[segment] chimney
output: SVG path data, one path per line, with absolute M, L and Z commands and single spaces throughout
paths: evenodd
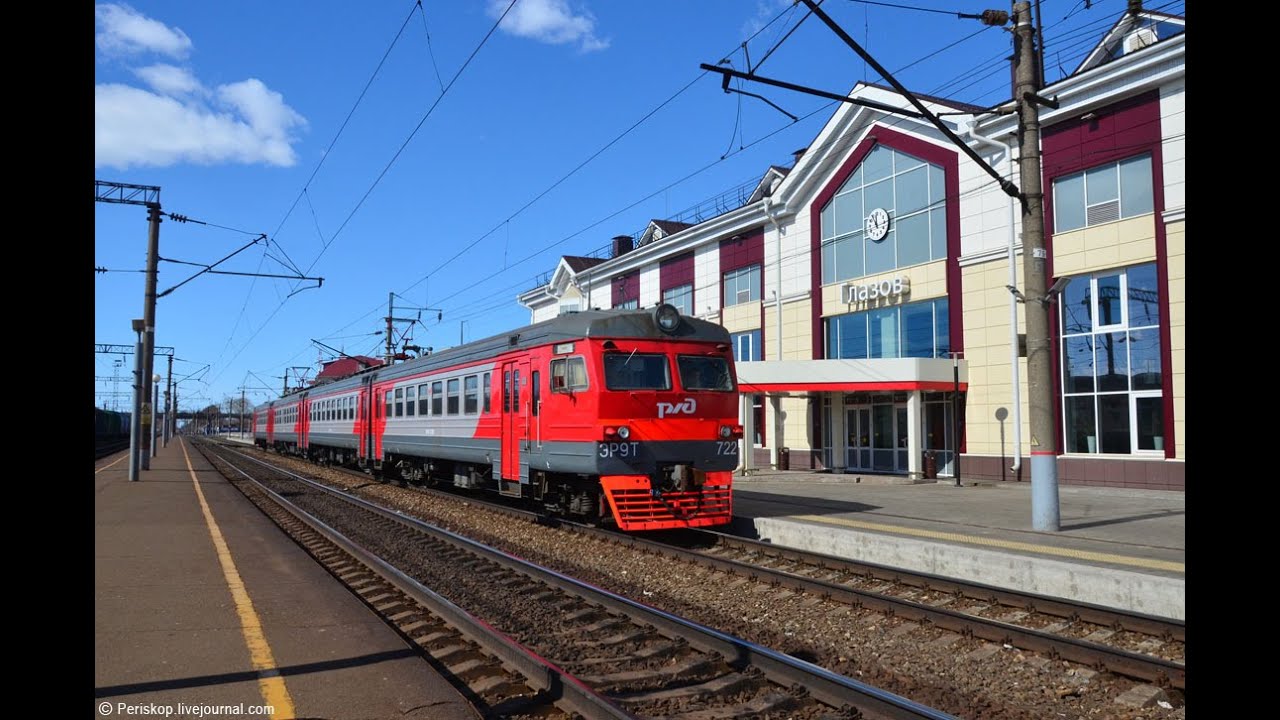
M 807 150 L 807 147 L 793 151 L 793 166 L 798 163 L 800 159 Z
M 612 238 L 612 257 L 615 258 L 627 253 L 633 249 L 633 238 L 628 235 L 620 235 Z

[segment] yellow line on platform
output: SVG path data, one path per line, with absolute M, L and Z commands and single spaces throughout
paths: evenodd
M 227 583 L 235 603 L 245 641 L 250 653 L 252 664 L 257 671 L 259 688 L 265 703 L 272 708 L 271 718 L 295 718 L 293 702 L 283 679 L 279 674 L 260 620 L 232 558 L 230 551 L 205 499 L 184 442 L 179 439 L 188 468 Z
M 121 462 L 129 457 L 127 454 L 122 457 L 111 463 L 96 470 L 95 471 L 95 475 Z
M 1013 541 L 986 538 L 956 533 L 943 532 L 822 516 L 802 515 L 792 519 L 845 526 L 883 532 L 947 541 L 1025 551 L 1034 553 L 1052 555 L 1183 573 L 1185 569 L 1184 563 L 1165 561 L 1056 547 Z

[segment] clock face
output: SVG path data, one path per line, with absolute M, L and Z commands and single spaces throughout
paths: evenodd
M 874 208 L 865 219 L 865 231 L 868 237 L 874 241 L 880 241 L 886 236 L 889 229 L 889 217 L 886 211 L 881 208 Z

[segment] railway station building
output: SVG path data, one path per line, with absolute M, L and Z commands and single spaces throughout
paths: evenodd
M 848 95 L 873 105 L 842 104 L 790 167 L 769 166 L 745 204 L 694 224 L 654 219 L 642 233 L 615 237 L 605 257 L 563 257 L 545 285 L 518 295 L 534 323 L 584 308 L 652 307 L 666 301 L 686 313 L 722 324 L 731 333 L 743 400 L 742 418 L 755 452 L 742 455 L 750 466 L 920 477 L 953 475 L 957 452 L 964 479 L 1030 481 L 1030 444 L 1024 310 L 1016 289 L 1024 286 L 1019 205 L 990 176 L 928 121 L 882 111 L 874 103 L 909 109 L 908 99 L 885 87 L 860 82 Z M 1057 450 L 1059 483 L 1183 490 L 1185 450 L 1184 19 L 1145 10 L 1116 22 L 1074 73 L 1040 90 L 1060 106 L 1040 109 L 1048 283 L 1069 280 L 1050 308 L 1056 436 L 1044 444 Z M 997 172 L 1019 185 L 1017 118 L 1012 101 L 980 109 L 943 98 L 917 96 Z

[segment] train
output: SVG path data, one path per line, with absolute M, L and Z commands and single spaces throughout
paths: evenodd
M 127 413 L 106 410 L 95 406 L 95 452 L 98 457 L 128 446 L 131 427 L 130 423 L 131 415 Z
M 631 532 L 725 525 L 732 521 L 732 474 L 738 466 L 743 427 L 739 422 L 737 377 L 729 334 L 723 326 L 683 314 L 665 302 L 650 310 L 591 310 L 565 313 L 556 318 L 396 364 L 373 367 L 346 378 L 285 395 L 252 410 L 255 445 L 322 463 L 361 468 L 382 478 L 430 486 L 443 485 L 495 494 L 558 514 Z

